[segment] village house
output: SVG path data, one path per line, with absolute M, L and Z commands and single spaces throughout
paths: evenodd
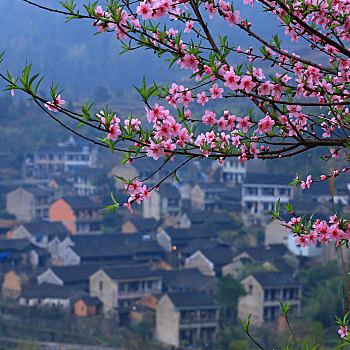
M 158 221 L 163 220 L 163 225 L 167 226 L 171 226 L 175 225 L 178 221 L 181 215 L 182 211 L 182 201 L 181 196 L 179 190 L 175 186 L 171 184 L 166 183 L 161 185 L 158 191 L 153 191 L 151 195 L 148 200 L 143 201 L 143 218 L 153 218 Z
M 219 315 L 219 306 L 213 297 L 205 292 L 171 292 L 167 293 L 158 301 L 156 315 L 156 323 L 155 338 L 162 343 L 178 348 L 188 346 L 193 347 L 200 344 L 208 348 L 212 348 L 216 341 L 216 337 L 218 329 Z
M 22 221 L 27 222 L 48 219 L 49 217 L 49 207 L 51 203 L 52 193 L 44 188 L 37 186 L 21 186 L 11 191 L 6 194 L 6 209 L 9 214 L 15 215 L 16 219 Z
M 97 234 L 102 233 L 102 217 L 100 213 L 100 206 L 94 202 L 87 196 L 71 196 L 69 197 L 62 197 L 51 204 L 49 211 L 49 217 L 51 221 L 59 221 L 63 223 L 73 235 L 78 234 Z
M 85 317 L 94 316 L 103 314 L 103 304 L 98 298 L 94 297 L 86 296 L 84 296 L 75 301 L 73 306 L 74 308 L 74 314 L 78 316 Z
M 209 276 L 202 274 L 198 268 L 184 268 L 186 269 L 166 270 L 158 270 L 158 272 L 162 277 L 162 291 L 165 292 L 193 291 L 200 291 L 213 292 L 217 287 L 217 277 Z
M 38 177 L 57 175 L 61 175 L 63 173 L 74 173 L 84 167 L 95 167 L 97 160 L 97 149 L 94 145 L 86 143 L 84 144 L 77 144 L 72 138 L 68 142 L 54 146 L 40 146 L 34 155 L 34 174 Z
M 58 259 L 62 265 L 98 264 L 113 264 L 146 263 L 150 264 L 161 261 L 165 255 L 158 243 L 150 239 L 150 235 L 134 234 L 129 235 L 121 234 L 110 234 L 106 235 L 76 235 L 68 237 L 58 245 Z
M 278 200 L 280 200 L 281 206 L 289 202 L 293 196 L 293 187 L 286 187 L 292 180 L 290 176 L 286 175 L 268 174 L 269 175 L 249 173 L 248 172 L 247 177 L 242 185 L 242 217 L 246 224 L 251 225 L 260 223 L 264 224 L 268 222 L 271 217 L 268 213 L 269 211 L 273 211 Z
M 301 310 L 301 304 L 302 286 L 298 279 L 291 273 L 284 271 L 279 272 L 271 272 L 255 273 L 251 274 L 242 280 L 241 282 L 245 289 L 247 294 L 239 298 L 238 309 L 238 316 L 245 322 L 251 313 L 251 324 L 259 326 L 267 322 L 276 322 L 281 314 L 280 309 L 281 308 L 280 301 L 284 302 L 286 304 L 291 301 L 293 306 L 290 312 L 300 316 Z
M 53 266 L 49 268 L 41 274 L 37 276 L 37 281 L 38 285 L 45 284 L 53 284 L 59 286 L 63 286 L 83 290 L 89 292 L 89 279 L 91 275 L 100 269 L 100 265 L 83 265 L 81 266 Z
M 24 275 L 19 273 L 14 270 L 11 270 L 4 274 L 4 276 L 1 288 L 1 293 L 3 298 L 6 299 L 17 299 L 20 295 L 22 291 L 23 285 L 25 281 L 24 280 Z
M 141 233 L 144 235 L 150 235 L 151 237 L 155 237 L 155 234 L 158 226 L 158 222 L 153 218 L 143 218 L 135 217 L 135 215 L 132 215 L 134 216 L 128 219 L 122 224 L 121 228 L 121 232 L 124 234 L 128 234 Z
M 19 304 L 25 306 L 35 306 L 39 305 L 42 306 L 60 308 L 66 311 L 70 311 L 70 301 L 73 296 L 78 293 L 81 293 L 81 290 L 53 284 L 48 284 L 44 283 L 39 285 L 28 285 L 22 292 L 19 299 Z
M 89 196 L 96 195 L 100 190 L 96 183 L 98 176 L 102 174 L 101 169 L 97 168 L 83 168 L 77 172 L 74 176 L 73 188 L 74 192 L 80 196 Z
M 28 239 L 32 243 L 42 248 L 46 248 L 52 239 L 57 236 L 63 238 L 70 235 L 70 231 L 60 222 L 38 221 L 35 222 L 23 223 L 11 231 L 11 239 Z
M 17 267 L 21 266 L 44 267 L 48 264 L 49 260 L 49 254 L 46 250 L 32 244 L 29 240 L 25 239 L 8 239 L 6 240 L 0 240 L 0 266 L 2 267 L 6 266 Z
M 231 157 L 233 158 L 228 158 L 224 160 L 222 164 L 218 163 L 213 163 L 214 170 L 218 171 L 218 180 L 228 185 L 234 185 L 243 183 L 246 176 L 247 170 L 247 162 L 239 162 L 236 157 Z
M 214 239 L 218 237 L 218 233 L 215 229 L 197 225 L 196 226 L 192 225 L 191 228 L 185 229 L 177 229 L 172 227 L 168 227 L 164 229 L 157 233 L 156 237 L 157 241 L 162 248 L 167 252 L 178 252 L 182 248 L 186 246 L 190 242 L 194 240 L 203 239 Z
M 234 189 L 226 187 L 224 184 L 215 182 L 210 183 L 199 183 L 194 186 L 191 191 L 191 208 L 193 212 L 198 211 L 204 211 L 211 212 L 218 211 L 218 203 L 219 199 L 226 195 L 229 191 L 234 191 Z
M 218 277 L 222 275 L 222 267 L 231 262 L 234 254 L 231 248 L 227 246 L 218 246 L 214 248 L 203 248 L 199 249 L 191 255 L 185 259 L 184 268 L 198 268 L 202 274 L 209 276 L 218 276 Z
M 90 296 L 97 297 L 104 303 L 104 313 L 113 312 L 120 307 L 129 307 L 135 303 L 138 300 L 149 294 L 159 294 L 162 290 L 162 279 L 158 272 L 151 270 L 145 266 L 133 266 L 109 267 L 102 268 L 90 276 Z

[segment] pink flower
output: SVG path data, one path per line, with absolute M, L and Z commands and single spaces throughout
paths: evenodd
M 185 32 L 190 33 L 193 27 L 194 23 L 194 21 L 190 20 L 192 21 L 187 21 L 186 23 L 186 27 L 184 31 L 185 33 L 187 33 Z
M 215 83 L 210 90 L 209 90 L 212 95 L 212 100 L 216 100 L 216 98 L 223 98 L 222 93 L 225 90 L 221 88 L 220 89 L 217 83 Z
M 202 93 L 198 93 L 197 96 L 197 103 L 202 104 L 203 107 L 207 101 L 208 103 L 209 98 L 207 97 L 205 92 L 203 91 Z
M 142 15 L 142 18 L 145 20 L 152 17 L 152 11 L 151 7 L 149 3 L 141 2 L 139 6 L 137 8 L 136 12 L 138 15 Z
M 340 326 L 340 330 L 339 328 L 338 333 L 340 334 L 341 338 L 345 338 L 348 334 L 348 328 L 347 326 L 343 327 L 345 326 Z
M 273 130 L 272 129 L 272 128 L 275 123 L 275 121 L 268 115 L 266 115 L 266 117 L 260 120 L 258 124 L 259 134 L 267 133 Z
M 240 129 L 242 129 L 243 133 L 247 133 L 249 127 L 253 126 L 253 122 L 252 124 L 249 120 L 249 116 L 247 116 L 243 118 L 243 119 L 239 117 L 236 119 L 237 123 L 237 127 Z
M 154 143 L 151 139 L 150 144 L 150 146 L 145 148 L 147 148 L 147 156 L 149 157 L 153 157 L 154 160 L 156 160 L 159 158 L 164 156 L 164 147 L 163 149 L 164 142 L 160 142 L 159 144 Z
M 58 109 L 55 107 L 61 107 L 59 106 L 65 103 L 65 102 L 63 99 L 62 101 L 60 95 L 58 95 L 55 100 L 55 101 L 45 103 L 45 107 L 49 109 L 47 110 L 54 112 L 58 112 Z
M 241 83 L 239 87 L 241 90 L 245 90 L 245 92 L 250 93 L 255 86 L 257 85 L 252 79 L 252 77 L 247 75 L 242 78 Z
M 237 90 L 239 89 L 239 85 L 238 83 L 240 79 L 240 76 L 236 75 L 236 74 L 234 71 L 233 67 L 230 67 L 230 70 L 225 72 L 224 77 L 225 81 L 224 85 L 231 89 L 232 90 Z
M 307 178 L 306 182 L 302 181 L 301 180 L 301 185 L 302 189 L 303 189 L 307 188 L 305 187 L 310 188 L 310 185 L 312 181 L 311 176 L 310 174 Z
M 233 14 L 232 11 L 228 11 L 225 16 L 225 19 L 228 23 L 231 28 L 234 24 L 239 24 L 241 19 L 240 15 L 240 11 L 239 10 L 235 10 Z

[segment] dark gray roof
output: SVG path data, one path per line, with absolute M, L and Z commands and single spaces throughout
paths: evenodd
M 171 184 L 165 183 L 164 183 L 159 186 L 159 193 L 161 196 L 162 197 L 169 198 L 180 199 L 181 197 L 180 193 L 177 187 Z
M 253 273 L 253 275 L 260 284 L 264 287 L 276 287 L 299 286 L 300 284 L 297 279 L 296 277 L 295 277 L 291 274 L 286 274 L 284 271 L 283 273 L 279 272 L 264 272 L 260 273 Z
M 281 259 L 288 251 L 287 247 L 283 244 L 275 244 L 265 248 L 267 247 L 258 247 L 246 248 L 236 255 L 239 255 L 244 252 L 246 252 L 252 259 L 258 263 L 263 263 L 268 261 L 272 261 L 276 259 Z
M 98 209 L 101 207 L 98 205 L 93 201 L 92 201 L 90 197 L 86 196 L 70 196 L 68 197 L 62 197 L 63 200 L 70 205 L 72 209 L 77 209 L 75 210 L 82 209 Z
M 189 291 L 185 292 L 172 292 L 166 293 L 174 305 L 178 309 L 187 309 L 208 308 L 220 308 L 217 302 L 213 296 L 205 292 L 197 291 Z
M 81 290 L 73 288 L 51 284 L 44 283 L 39 285 L 28 285 L 25 290 L 22 290 L 21 297 L 28 298 L 62 298 L 66 299 L 71 297 Z
M 130 221 L 137 229 L 140 233 L 147 232 L 151 232 L 149 231 L 155 230 L 158 224 L 156 220 L 153 218 L 135 218 L 131 217 L 126 221 Z
M 103 305 L 103 304 L 100 299 L 99 299 L 96 297 L 85 296 L 80 298 L 76 301 L 82 300 L 86 306 L 94 306 L 94 305 L 98 306 Z
M 199 290 L 205 286 L 206 284 L 215 279 L 215 277 L 207 276 L 203 275 L 197 268 L 189 268 L 191 269 L 169 270 L 159 270 L 158 273 L 162 276 L 163 282 L 163 290 L 176 290 L 180 291 L 189 290 Z
M 22 186 L 22 187 L 24 190 L 29 192 L 35 196 L 48 196 L 50 195 L 50 191 L 37 186 Z
M 65 234 L 66 235 L 70 235 L 70 231 L 64 226 L 62 222 L 37 221 L 39 222 L 31 222 L 22 224 L 26 229 L 29 232 L 34 235 L 61 235 Z
M 152 254 L 162 254 L 162 250 L 157 242 L 144 240 L 142 234 L 102 234 L 98 235 L 81 235 L 71 236 L 71 239 L 75 245 L 71 248 L 83 259 L 102 257 L 130 257 L 130 260 L 137 255 L 142 255 L 143 253 Z
M 206 248 L 200 249 L 201 252 L 212 262 L 213 262 L 216 267 L 224 265 L 229 263 L 232 262 L 233 255 L 234 255 L 230 247 L 217 247 L 215 248 Z
M 254 184 L 275 185 L 283 185 L 285 186 L 292 182 L 293 178 L 293 175 L 289 175 L 287 174 L 283 175 L 279 174 L 272 174 L 252 173 L 248 173 L 246 178 L 244 182 L 244 184 Z
M 110 267 L 103 268 L 103 270 L 111 279 L 116 280 L 140 279 L 145 278 L 161 278 L 161 276 L 158 271 L 154 270 L 152 270 L 149 268 L 145 266 L 124 266 L 122 267 Z
M 3 253 L 15 251 L 21 252 L 27 250 L 33 246 L 27 239 L 13 239 L 9 240 L 5 239 L 6 240 L 0 240 L 0 252 Z
M 208 228 L 203 226 L 196 225 L 192 225 L 191 228 L 187 229 L 177 229 L 170 227 L 166 227 L 165 231 L 173 240 L 176 239 L 182 239 L 187 240 L 205 238 L 212 238 L 217 237 L 217 232 L 215 232 L 212 228 Z
M 220 243 L 217 242 L 212 240 L 204 239 L 194 239 L 196 240 L 189 241 L 187 245 L 185 247 L 181 248 L 181 253 L 186 256 L 190 255 L 197 251 L 197 250 L 206 249 L 211 249 L 216 248 L 220 246 Z
M 74 266 L 55 266 L 51 267 L 51 269 L 65 284 L 82 282 L 83 283 L 88 281 L 90 276 L 94 273 L 100 269 L 100 265 L 78 265 Z

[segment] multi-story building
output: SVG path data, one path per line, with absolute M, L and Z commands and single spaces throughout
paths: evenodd
M 150 294 L 159 294 L 162 290 L 162 278 L 158 272 L 150 270 L 148 267 L 142 266 L 124 266 L 120 267 L 102 268 L 90 276 L 90 296 L 97 297 L 104 303 L 104 311 L 107 313 L 112 312 L 119 307 L 126 307 L 130 306 L 138 300 Z
M 6 208 L 8 213 L 15 215 L 18 220 L 29 222 L 29 221 L 44 220 L 49 218 L 49 206 L 51 203 L 52 193 L 46 189 L 36 186 L 21 186 L 11 191 L 6 194 Z
M 291 310 L 291 314 L 296 313 L 294 314 L 300 315 L 301 311 L 301 299 L 302 287 L 299 281 L 291 274 L 284 271 L 280 272 L 274 272 L 254 273 L 244 278 L 241 282 L 245 288 L 247 294 L 244 296 L 239 298 L 238 309 L 238 316 L 245 322 L 251 313 L 251 324 L 258 325 L 268 322 L 274 322 L 278 320 L 279 315 L 282 315 L 280 311 L 281 307 L 280 302 L 281 301 L 287 304 L 291 301 L 293 306 Z
M 70 140 L 70 141 L 61 145 L 53 146 L 42 146 L 34 153 L 34 172 L 37 176 L 52 175 L 58 175 L 64 173 L 70 172 L 74 173 L 84 167 L 95 167 L 97 158 L 97 148 L 91 144 L 78 145 L 74 141 Z
M 57 200 L 50 206 L 49 215 L 51 221 L 60 221 L 65 225 L 72 234 L 91 234 L 102 233 L 102 218 L 100 214 L 100 207 L 87 196 L 71 196 L 69 197 L 63 197 Z
M 289 176 L 270 174 L 248 174 L 246 179 L 242 186 L 242 212 L 244 221 L 248 224 L 265 223 L 270 219 L 268 212 L 273 211 L 278 200 L 280 200 L 281 205 L 289 202 L 293 195 L 292 187 L 285 187 L 291 182 L 292 178 Z
M 153 191 L 152 196 L 150 196 L 149 200 L 143 200 L 143 218 L 153 218 L 157 220 L 163 219 L 166 225 L 174 225 L 180 218 L 182 211 L 182 202 L 180 193 L 178 189 L 174 185 L 165 183 L 160 186 L 159 191 Z
M 197 291 L 189 291 L 187 292 L 170 292 L 166 294 L 158 301 L 156 315 L 156 339 L 165 344 L 178 348 L 181 346 L 194 346 L 200 344 L 210 349 L 215 342 L 218 329 L 219 313 L 219 306 L 213 296 L 205 292 Z

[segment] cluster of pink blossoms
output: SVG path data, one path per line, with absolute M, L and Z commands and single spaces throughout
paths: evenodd
M 128 202 L 123 204 L 124 206 L 128 207 L 131 212 L 133 211 L 131 207 L 131 203 L 135 201 L 138 203 L 136 204 L 141 204 L 141 201 L 145 199 L 148 200 L 151 193 L 147 190 L 147 186 L 142 184 L 144 183 L 135 179 L 130 183 L 125 184 L 125 188 L 130 194 L 130 198 L 129 196 Z
M 283 223 L 289 232 L 295 230 L 302 233 L 296 235 L 296 244 L 304 247 L 309 246 L 318 242 L 327 244 L 332 241 L 335 241 L 338 247 L 343 240 L 349 240 L 350 236 L 350 222 L 340 222 L 335 214 L 330 218 L 329 222 L 322 220 L 317 219 L 310 227 L 303 223 L 301 217 L 294 217 L 289 221 Z

